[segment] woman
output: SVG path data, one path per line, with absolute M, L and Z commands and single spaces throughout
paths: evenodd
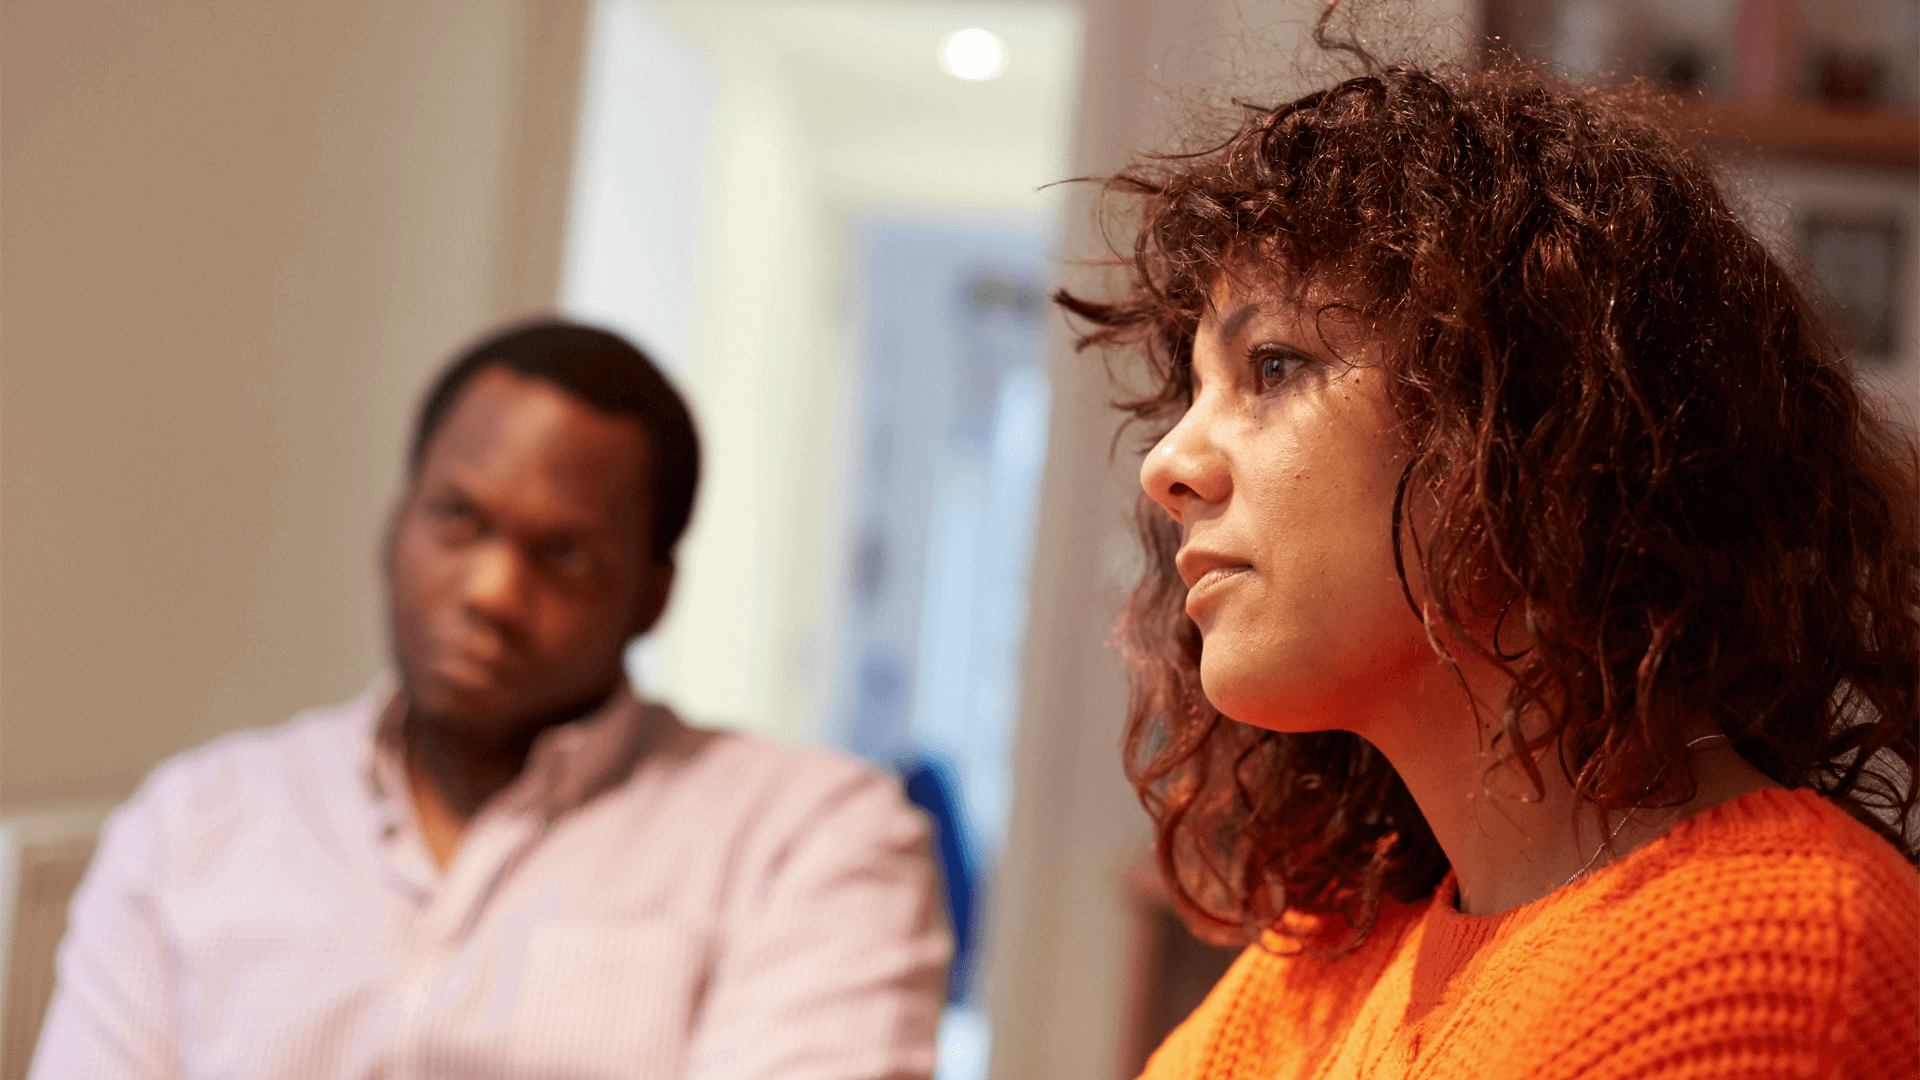
M 1152 385 L 1128 405 L 1160 435 L 1143 462 L 1140 528 L 1150 559 L 1120 628 L 1132 669 L 1128 769 L 1158 828 L 1158 860 L 1171 893 L 1196 930 L 1255 943 L 1149 1063 L 1148 1077 L 1920 1076 L 1920 882 L 1912 868 L 1920 659 L 1920 492 L 1913 441 L 1870 408 L 1800 290 L 1729 209 L 1707 161 L 1661 121 L 1651 98 L 1573 88 L 1523 71 L 1437 72 L 1370 66 L 1370 73 L 1246 119 L 1214 149 L 1152 159 L 1106 182 L 1140 208 L 1131 289 L 1119 298 L 1057 297 L 1092 326 L 1084 344 L 1143 350 Z

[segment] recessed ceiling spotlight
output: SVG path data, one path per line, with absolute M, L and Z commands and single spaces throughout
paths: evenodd
M 958 31 L 947 36 L 938 50 L 938 58 L 942 70 L 957 78 L 970 81 L 990 80 L 1002 74 L 1007 64 L 1007 52 L 998 37 L 984 29 L 971 28 Z

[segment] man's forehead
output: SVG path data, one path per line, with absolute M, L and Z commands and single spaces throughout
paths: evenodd
M 603 412 L 559 386 L 500 367 L 481 371 L 463 388 L 425 447 L 421 471 L 472 486 L 538 482 L 578 501 L 619 500 L 621 510 L 629 507 L 650 463 L 650 443 L 638 419 Z

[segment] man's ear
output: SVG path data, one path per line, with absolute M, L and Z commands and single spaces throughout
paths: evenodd
M 639 601 L 636 607 L 635 619 L 628 637 L 636 637 L 649 631 L 657 622 L 665 610 L 675 578 L 675 565 L 669 560 L 658 563 L 644 572 Z
M 379 555 L 379 567 L 382 580 L 386 587 L 391 588 L 393 558 L 402 520 L 413 494 L 414 481 L 409 477 L 389 508 L 380 542 Z

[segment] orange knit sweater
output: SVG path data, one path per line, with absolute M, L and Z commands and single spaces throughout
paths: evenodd
M 1350 1078 L 1674 1080 L 1701 1078 L 1863 1078 L 1891 1080 L 1920 1077 L 1920 877 L 1888 844 L 1816 794 L 1768 790 L 1711 809 L 1588 878 L 1511 912 L 1478 918 L 1457 912 L 1451 874 L 1431 901 L 1388 910 L 1360 950 L 1333 961 L 1248 948 L 1200 1007 L 1157 1050 L 1143 1075 L 1151 1080 L 1346 1080 Z

